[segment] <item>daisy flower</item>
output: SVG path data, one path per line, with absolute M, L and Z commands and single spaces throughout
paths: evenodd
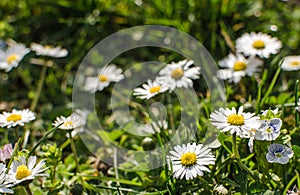
M 5 145 L 4 145 L 3 149 L 0 149 L 0 161 L 4 162 L 9 159 L 10 159 L 13 153 L 13 149 L 11 144 L 7 144 Z
M 189 60 L 184 60 L 177 62 L 178 63 L 173 62 L 169 64 L 159 72 L 160 77 L 157 77 L 157 82 L 161 84 L 165 84 L 170 89 L 168 90 L 173 91 L 176 87 L 181 88 L 181 87 L 188 88 L 193 86 L 192 78 L 193 79 L 198 79 L 200 76 L 200 67 L 190 67 L 193 63 L 193 61 Z
M 250 34 L 248 33 L 243 34 L 241 37 L 236 40 L 236 51 L 240 53 L 244 53 L 247 56 L 253 56 L 257 55 L 261 58 L 269 58 L 270 54 L 277 54 L 282 46 L 282 43 L 276 38 L 270 36 L 270 35 L 259 32 L 260 33 L 251 32 Z
M 155 81 L 148 80 L 147 83 L 148 84 L 143 84 L 142 87 L 141 87 L 134 89 L 133 94 L 134 95 L 141 99 L 149 99 L 156 95 L 160 93 L 162 93 L 168 90 L 168 87 L 162 85 Z
M 223 67 L 227 69 L 222 69 L 217 72 L 217 76 L 221 79 L 223 80 L 227 80 L 228 78 L 229 82 L 231 82 L 238 83 L 241 79 L 242 77 L 247 76 L 245 75 L 251 76 L 256 72 L 258 71 L 258 67 L 262 65 L 263 63 L 260 59 L 251 56 L 247 60 L 243 55 L 239 54 L 233 55 L 235 54 L 229 54 L 226 58 L 218 62 L 221 67 Z
M 7 181 L 12 184 L 15 185 L 19 184 L 26 181 L 30 181 L 34 179 L 35 177 L 40 176 L 49 176 L 43 172 L 48 168 L 44 168 L 45 162 L 46 161 L 42 160 L 37 163 L 36 164 L 37 157 L 35 156 L 30 156 L 27 161 L 25 156 L 20 156 L 18 159 L 13 161 L 9 171 L 7 175 Z
M 122 73 L 122 69 L 118 68 L 114 65 L 112 65 L 114 64 L 103 67 L 103 68 L 98 70 L 98 76 L 96 77 L 87 77 L 86 80 L 85 84 L 84 89 L 89 92 L 92 93 L 96 92 L 97 90 L 101 91 L 106 87 L 112 82 L 118 82 L 124 78 L 124 76 Z
M 0 114 L 0 126 L 3 127 L 8 127 L 6 128 L 14 127 L 18 125 L 20 126 L 24 126 L 24 124 L 35 119 L 35 116 L 33 112 L 28 109 L 20 110 L 13 109 L 11 113 L 7 112 L 2 112 L 4 113 Z
M 10 184 L 6 182 L 6 169 L 5 164 L 1 163 L 0 164 L 0 192 L 1 194 L 3 193 L 7 193 L 12 194 L 15 192 L 12 190 L 8 188 L 11 187 L 11 185 Z
M 170 151 L 170 154 L 168 158 L 169 162 L 172 166 L 173 173 L 175 178 L 179 179 L 183 179 L 184 178 L 187 180 L 193 179 L 197 177 L 198 176 L 203 176 L 203 172 L 205 171 L 210 172 L 209 168 L 206 167 L 206 166 L 215 164 L 215 159 L 214 155 L 212 155 L 211 151 L 208 147 L 201 145 L 203 144 L 196 145 L 196 143 L 191 144 L 189 142 L 187 145 L 183 144 L 184 145 L 178 145 L 174 147 L 174 150 Z
M 58 116 L 52 125 L 56 127 L 59 126 L 59 129 L 66 130 L 73 130 L 79 128 L 81 128 L 85 123 L 84 124 L 84 119 L 79 115 L 81 114 L 76 113 L 72 113 L 71 115 L 67 117 L 63 116 Z
M 287 164 L 290 158 L 292 158 L 293 154 L 294 154 L 291 148 L 289 148 L 281 144 L 273 143 L 275 144 L 271 144 L 268 149 L 268 153 L 266 155 L 266 160 L 267 158 L 268 162 L 273 163 Z
M 0 51 L 0 69 L 2 69 L 7 72 L 9 72 L 12 68 L 16 68 L 25 55 L 31 51 L 23 44 L 13 42 L 5 51 L 1 50 Z
M 35 43 L 31 43 L 31 45 L 30 46 L 32 51 L 35 51 L 37 55 L 42 56 L 48 56 L 57 58 L 64 57 L 68 55 L 68 51 L 60 46 L 55 47 L 48 45 L 43 45 Z
M 250 136 L 250 130 L 252 129 L 256 129 L 260 126 L 259 118 L 252 113 L 247 112 L 247 113 L 243 112 L 243 106 L 239 107 L 238 111 L 233 107 L 231 110 L 227 108 L 221 108 L 217 111 L 211 113 L 210 118 L 212 125 L 221 130 L 221 132 L 225 132 L 230 131 L 230 135 L 235 133 L 241 137 L 242 138 L 249 138 Z
M 295 71 L 300 70 L 300 56 L 286 56 L 283 60 L 283 61 L 281 66 L 282 70 L 289 71 Z

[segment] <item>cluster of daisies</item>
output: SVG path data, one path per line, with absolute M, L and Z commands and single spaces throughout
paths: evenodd
M 8 72 L 17 67 L 22 60 L 30 51 L 34 51 L 38 56 L 47 56 L 57 58 L 64 57 L 68 55 L 68 51 L 66 49 L 62 48 L 59 46 L 55 47 L 48 45 L 43 45 L 35 43 L 31 43 L 30 48 L 27 48 L 25 44 L 14 42 L 16 41 L 10 40 L 8 42 L 7 40 L 7 45 L 4 49 L 0 49 L 0 69 L 6 71 L 4 72 Z
M 16 156 L 12 157 L 14 151 L 10 143 L 3 147 L 2 151 L 0 148 L 0 193 L 15 193 L 11 188 L 18 185 L 23 185 L 21 186 L 29 185 L 34 178 L 40 176 L 48 176 L 44 173 L 47 168 L 45 165 L 45 160 L 43 159 L 37 162 L 37 156 L 29 156 L 28 158 L 25 156 Z M 54 126 L 64 130 L 70 131 L 73 138 L 78 132 L 83 131 L 88 111 L 77 110 L 69 116 L 58 116 L 53 123 Z M 10 113 L 5 111 L 0 114 L 0 126 L 4 128 L 15 128 L 18 126 L 23 126 L 36 118 L 33 112 L 28 109 L 20 110 L 13 109 Z M 10 166 L 9 162 L 11 158 L 14 158 Z
M 236 40 L 236 54 L 231 53 L 223 59 L 219 61 L 219 66 L 223 68 L 216 73 L 218 77 L 223 80 L 227 80 L 230 82 L 238 83 L 242 77 L 247 76 L 252 76 L 257 73 L 259 69 L 263 64 L 263 59 L 267 59 L 273 54 L 277 54 L 280 50 L 282 46 L 282 42 L 275 37 L 271 37 L 270 35 L 259 32 L 259 33 L 252 32 L 250 33 L 246 33 L 244 34 Z M 281 66 L 282 70 L 289 71 L 295 71 L 300 69 L 300 56 L 291 55 L 284 57 Z
M 221 108 L 210 115 L 211 124 L 222 132 L 229 132 L 230 134 L 249 139 L 248 144 L 250 152 L 253 152 L 254 140 L 272 141 L 265 156 L 268 162 L 273 163 L 287 164 L 294 154 L 291 148 L 283 144 L 275 143 L 272 142 L 279 137 L 282 124 L 282 120 L 280 118 L 280 114 L 277 108 L 273 110 L 263 110 L 259 116 L 255 116 L 255 113 L 244 112 L 242 105 L 237 111 L 236 107 L 231 109 L 227 108 Z M 176 145 L 174 149 L 170 151 L 169 162 L 170 168 L 173 172 L 175 178 L 181 179 L 185 178 L 187 180 L 193 179 L 199 176 L 203 176 L 204 171 L 210 172 L 207 166 L 215 164 L 215 158 L 211 151 L 211 149 L 201 144 L 196 145 L 196 143 L 190 144 Z
M 37 156 L 29 156 L 27 159 L 26 156 L 15 156 L 11 164 L 9 163 L 12 157 L 13 153 L 13 149 L 11 144 L 6 144 L 0 151 L 1 155 L 0 162 L 0 193 L 5 193 L 12 194 L 15 192 L 11 188 L 18 186 L 18 185 L 27 186 L 37 177 L 42 176 L 48 176 L 44 173 L 47 168 L 45 166 L 45 162 L 43 159 L 37 162 Z
M 141 99 L 149 99 L 160 93 L 162 93 L 169 90 L 171 92 L 176 88 L 189 88 L 193 86 L 193 79 L 199 79 L 200 75 L 200 67 L 193 66 L 193 61 L 185 59 L 181 61 L 168 64 L 160 71 L 158 76 L 153 80 L 147 80 L 147 82 L 142 84 L 141 87 L 134 88 L 133 95 L 134 95 Z M 90 93 L 94 93 L 97 91 L 102 91 L 106 87 L 112 82 L 118 82 L 125 78 L 124 74 L 122 73 L 122 69 L 118 68 L 113 64 L 105 66 L 97 71 L 98 76 L 94 77 L 87 77 L 84 85 L 84 89 Z
M 212 125 L 214 126 L 222 132 L 228 132 L 233 135 L 234 134 L 242 138 L 248 138 L 249 140 L 248 144 L 250 152 L 253 152 L 253 148 L 254 140 L 274 141 L 279 137 L 282 124 L 282 120 L 279 118 L 280 114 L 277 107 L 275 110 L 263 110 L 259 116 L 255 116 L 255 113 L 244 112 L 242 106 L 237 110 L 234 108 L 230 109 L 226 108 L 221 108 L 215 112 L 211 113 L 210 118 Z M 284 145 L 276 143 L 272 143 L 269 147 L 266 156 L 267 161 L 271 163 L 276 163 L 285 164 L 289 162 L 289 160 L 294 154 L 291 148 Z

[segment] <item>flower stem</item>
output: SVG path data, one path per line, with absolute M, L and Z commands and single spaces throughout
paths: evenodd
M 232 149 L 233 157 L 237 159 L 241 159 L 240 158 L 237 148 L 236 138 L 236 134 L 235 132 L 232 136 Z
M 46 132 L 46 134 L 40 139 L 29 153 L 28 156 L 31 156 L 33 153 L 38 147 L 47 137 L 47 136 L 53 132 L 55 132 L 55 130 L 61 125 L 57 126 L 53 128 Z
M 32 195 L 32 193 L 29 187 L 29 185 L 25 185 L 27 186 L 24 186 L 28 195 Z
M 286 173 L 285 169 L 285 166 L 283 165 L 281 165 L 282 169 L 282 173 L 283 183 L 285 187 L 287 185 L 286 180 L 286 176 L 285 171 Z
M 261 97 L 262 87 L 264 84 L 267 78 L 268 72 L 266 69 L 263 73 L 263 74 L 262 78 L 258 87 L 258 92 L 256 100 L 256 114 L 258 114 L 260 109 L 259 110 L 259 105 Z
M 299 84 L 299 80 L 297 80 L 295 84 L 295 88 L 294 92 L 295 98 L 295 108 L 299 109 L 298 108 L 298 100 L 299 102 L 298 97 L 298 92 Z M 299 125 L 299 115 L 298 111 L 296 111 L 295 116 L 295 122 L 297 128 Z
M 281 63 L 278 67 L 276 72 L 271 82 L 271 83 L 268 88 L 263 98 L 259 104 L 259 108 L 258 106 L 257 109 L 261 108 L 264 104 L 266 100 L 269 96 L 274 87 L 279 75 L 281 71 Z
M 80 169 L 78 159 L 77 153 L 74 141 L 72 136 L 72 132 L 70 131 L 68 131 L 69 135 L 70 142 L 71 148 L 72 151 L 74 155 L 74 159 L 76 164 L 76 169 L 74 175 L 76 176 L 78 171 L 79 173 L 80 171 Z
M 8 173 L 12 162 L 14 158 L 14 157 L 19 149 L 19 145 L 21 141 L 21 138 L 19 138 L 16 144 L 15 144 L 13 152 L 8 163 L 6 171 L 6 175 Z
M 38 82 L 37 88 L 35 93 L 34 97 L 30 106 L 30 110 L 33 111 L 34 111 L 37 105 L 38 101 L 40 97 L 44 82 L 46 76 L 47 68 L 47 64 L 46 66 L 47 61 L 45 61 L 42 68 L 39 81 Z
M 173 180 L 169 177 L 168 170 L 168 166 L 166 158 L 166 154 L 165 147 L 162 141 L 162 139 L 159 133 L 156 132 L 156 136 L 158 140 L 160 146 L 162 150 L 163 161 L 164 167 L 164 171 L 166 179 L 167 179 L 172 191 L 175 192 L 175 189 Z

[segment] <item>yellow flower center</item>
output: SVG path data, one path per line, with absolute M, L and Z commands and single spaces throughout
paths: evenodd
M 155 93 L 160 91 L 160 86 L 155 86 L 151 88 L 150 88 L 149 92 L 150 90 L 150 93 Z
M 298 61 L 294 61 L 290 62 L 290 65 L 295 66 L 299 66 L 300 64 L 300 62 Z
M 241 61 L 236 61 L 233 67 L 234 71 L 238 71 L 245 70 L 247 66 L 245 62 Z
M 264 49 L 265 48 L 265 44 L 264 41 L 257 39 L 259 40 L 254 41 L 252 45 L 255 49 Z
M 49 45 L 45 45 L 44 48 L 47 49 L 52 49 L 53 47 Z
M 103 75 L 99 75 L 99 77 L 98 77 L 100 82 L 106 82 L 108 80 L 107 76 Z
M 243 125 L 244 123 L 244 117 L 242 115 L 232 114 L 233 115 L 229 115 L 227 119 L 229 124 L 234 125 Z
M 23 164 L 23 165 L 18 166 L 16 172 L 16 179 L 20 180 L 27 177 L 31 174 L 31 172 L 26 165 Z
M 9 55 L 6 59 L 6 60 L 8 64 L 12 64 L 13 62 L 18 60 L 18 55 L 16 54 L 13 54 Z
M 177 68 L 173 70 L 171 74 L 171 77 L 175 79 L 176 80 L 181 79 L 183 75 L 183 70 L 181 68 Z
M 64 123 L 64 126 L 69 127 L 70 127 L 74 124 L 73 123 L 72 121 L 68 121 Z
M 195 164 L 196 164 L 197 160 L 196 154 L 192 152 L 188 152 L 184 154 L 183 154 L 180 159 L 181 160 L 181 164 L 184 166 L 191 166 Z
M 22 120 L 22 116 L 19 114 L 11 114 L 6 118 L 7 122 L 13 121 L 14 122 L 21 120 Z

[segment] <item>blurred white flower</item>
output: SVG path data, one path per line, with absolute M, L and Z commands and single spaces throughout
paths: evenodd
M 3 193 L 13 194 L 15 192 L 12 190 L 8 188 L 12 186 L 12 185 L 7 182 L 6 179 L 6 168 L 5 164 L 1 163 L 0 164 L 0 191 L 1 195 Z
M 9 44 L 9 47 L 5 50 L 0 50 L 0 69 L 2 69 L 7 72 L 9 72 L 12 68 L 16 68 L 25 55 L 30 52 L 30 49 L 26 48 L 26 46 L 25 45 L 20 43 L 13 42 Z
M 225 80 L 229 80 L 229 82 L 231 82 L 238 83 L 241 79 L 242 77 L 247 76 L 245 75 L 251 76 L 256 72 L 258 71 L 259 65 L 260 67 L 263 63 L 260 59 L 254 56 L 252 56 L 246 59 L 243 55 L 239 54 L 234 55 L 229 53 L 228 57 L 224 58 L 223 60 L 219 61 L 219 65 L 224 68 L 227 68 L 225 69 L 220 69 L 217 73 L 217 75 L 220 79 Z
M 33 112 L 28 109 L 20 110 L 13 109 L 11 113 L 9 112 L 5 112 L 5 111 L 1 114 L 0 115 L 0 126 L 3 127 L 8 127 L 6 128 L 14 127 L 18 125 L 20 126 L 24 126 L 24 124 L 29 122 L 30 121 L 35 119 L 35 116 Z
M 133 92 L 133 96 L 134 95 L 141 99 L 149 99 L 156 95 L 160 93 L 162 93 L 168 90 L 168 87 L 162 85 L 155 81 L 148 80 L 147 83 L 148 84 L 142 84 L 142 87 L 135 88 Z
M 112 82 L 118 82 L 123 79 L 124 79 L 124 75 L 122 73 L 122 69 L 118 68 L 113 64 L 105 66 L 101 69 L 98 70 L 98 76 L 96 77 L 87 77 L 86 80 L 84 88 L 87 91 L 91 93 L 95 93 L 97 90 L 101 91 L 106 87 Z
M 282 70 L 289 71 L 295 71 L 300 70 L 300 56 L 286 56 L 283 60 L 283 61 L 281 66 Z
M 55 47 L 48 45 L 43 45 L 35 43 L 31 43 L 30 48 L 31 46 L 31 50 L 36 52 L 37 55 L 42 56 L 48 56 L 56 58 L 64 57 L 68 55 L 68 51 L 60 46 Z
M 231 110 L 227 108 L 221 108 L 217 111 L 211 113 L 210 118 L 212 125 L 221 130 L 221 132 L 225 132 L 230 131 L 230 135 L 235 133 L 242 138 L 249 138 L 250 136 L 250 130 L 252 129 L 256 129 L 260 126 L 259 117 L 253 115 L 255 115 L 256 114 L 247 112 L 247 113 L 243 112 L 243 106 L 239 107 L 238 112 L 233 106 Z
M 25 181 L 32 180 L 36 177 L 39 176 L 48 176 L 47 174 L 43 173 L 47 168 L 44 167 L 45 163 L 44 159 L 36 163 L 37 157 L 35 156 L 30 156 L 27 161 L 25 156 L 20 156 L 18 159 L 13 161 L 9 171 L 7 175 L 7 182 L 11 183 L 15 185 L 19 184 Z
M 152 134 L 159 133 L 160 133 L 161 129 L 165 130 L 168 129 L 168 124 L 166 120 L 159 120 L 157 121 L 151 121 L 151 122 L 144 125 L 143 127 L 143 131 L 146 133 Z
M 282 46 L 282 42 L 277 39 L 278 38 L 272 37 L 270 35 L 259 32 L 260 33 L 251 32 L 250 34 L 248 33 L 243 34 L 243 35 L 236 40 L 236 51 L 240 53 L 244 53 L 247 56 L 253 56 L 257 55 L 261 58 L 269 58 L 270 54 L 277 54 Z
M 214 156 L 211 152 L 211 149 L 201 144 L 196 145 L 196 143 L 190 144 L 189 142 L 186 146 L 185 144 L 176 146 L 173 148 L 175 149 L 170 151 L 170 155 L 167 157 L 169 162 L 168 163 L 170 167 L 170 163 L 171 164 L 173 172 L 175 178 L 179 179 L 183 179 L 184 178 L 187 180 L 193 179 L 197 177 L 198 176 L 203 176 L 203 172 L 205 171 L 210 172 L 210 169 L 205 166 L 212 165 L 214 165 L 216 160 Z
M 266 160 L 267 158 L 268 162 L 273 163 L 287 164 L 290 158 L 292 158 L 293 154 L 294 154 L 292 149 L 285 146 L 281 144 L 273 143 L 275 144 L 271 144 L 268 149 L 268 153 L 266 155 Z
M 192 78 L 193 79 L 198 79 L 200 76 L 200 67 L 190 67 L 193 63 L 193 61 L 189 60 L 183 60 L 176 63 L 174 62 L 165 66 L 159 73 L 160 77 L 157 77 L 157 82 L 161 84 L 161 85 L 165 85 L 168 86 L 169 90 L 172 91 L 176 88 L 182 88 L 180 87 L 189 88 L 193 86 Z
M 214 190 L 217 194 L 224 195 L 228 194 L 228 190 L 227 190 L 222 184 L 218 186 L 217 184 L 214 188 Z

